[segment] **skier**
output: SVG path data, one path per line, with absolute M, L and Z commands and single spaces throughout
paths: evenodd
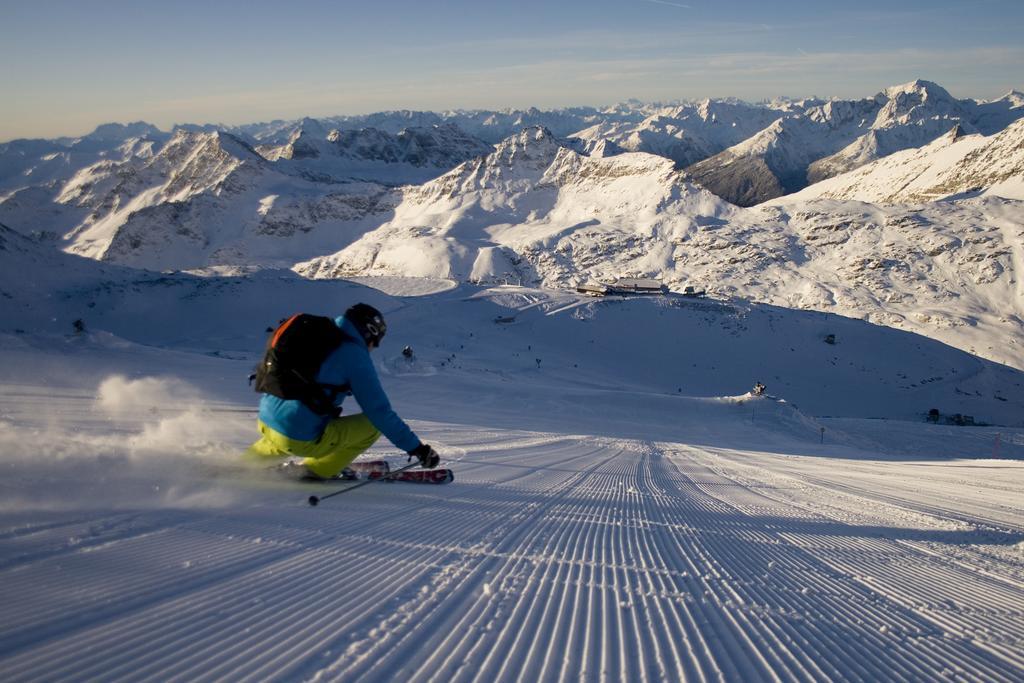
M 279 465 L 276 470 L 288 477 L 303 480 L 321 480 L 337 478 L 356 457 L 373 445 L 382 433 L 396 446 L 419 460 L 421 467 L 432 469 L 438 466 L 440 458 L 433 448 L 422 442 L 392 408 L 368 353 L 379 346 L 386 331 L 386 324 L 380 312 L 368 304 L 361 303 L 353 306 L 333 321 L 344 334 L 342 343 L 328 353 L 315 376 L 317 389 L 336 389 L 328 394 L 333 410 L 327 414 L 318 411 L 307 401 L 283 398 L 265 392 L 261 398 L 258 422 L 261 438 L 250 447 L 248 455 L 257 459 L 296 456 L 299 460 L 289 460 Z M 341 416 L 340 405 L 350 392 L 363 409 L 363 413 Z

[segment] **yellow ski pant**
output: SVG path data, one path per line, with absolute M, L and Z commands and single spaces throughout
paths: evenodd
M 247 454 L 250 458 L 257 459 L 296 456 L 303 458 L 303 464 L 318 476 L 329 478 L 339 473 L 359 455 L 372 446 L 381 434 L 364 414 L 360 413 L 331 419 L 320 438 L 314 441 L 303 441 L 291 439 L 258 420 L 258 427 L 262 437 L 249 448 Z

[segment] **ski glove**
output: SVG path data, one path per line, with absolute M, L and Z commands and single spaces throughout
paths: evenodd
M 426 469 L 434 469 L 440 464 L 440 457 L 432 447 L 422 442 L 418 447 L 408 452 L 410 461 L 413 457 L 418 458 L 420 466 Z

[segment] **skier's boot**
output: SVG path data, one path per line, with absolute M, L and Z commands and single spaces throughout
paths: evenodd
M 305 482 L 324 481 L 325 479 L 321 477 L 308 468 L 301 460 L 289 459 L 269 469 L 274 473 L 274 474 L 288 480 Z
M 356 480 L 359 478 L 356 471 L 350 468 L 346 467 L 339 473 L 330 478 L 333 480 Z

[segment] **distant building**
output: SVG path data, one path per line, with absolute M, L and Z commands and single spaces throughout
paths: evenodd
M 607 285 L 596 283 L 588 283 L 577 286 L 576 291 L 579 293 L 594 296 L 603 296 L 609 293 L 609 289 Z
M 660 280 L 644 278 L 620 278 L 608 286 L 609 293 L 652 294 L 659 294 L 665 292 L 665 287 Z
M 612 282 L 598 283 L 588 283 L 575 287 L 578 293 L 594 296 L 600 296 L 622 294 L 658 294 L 666 292 L 666 288 L 659 280 L 644 278 L 619 278 Z

